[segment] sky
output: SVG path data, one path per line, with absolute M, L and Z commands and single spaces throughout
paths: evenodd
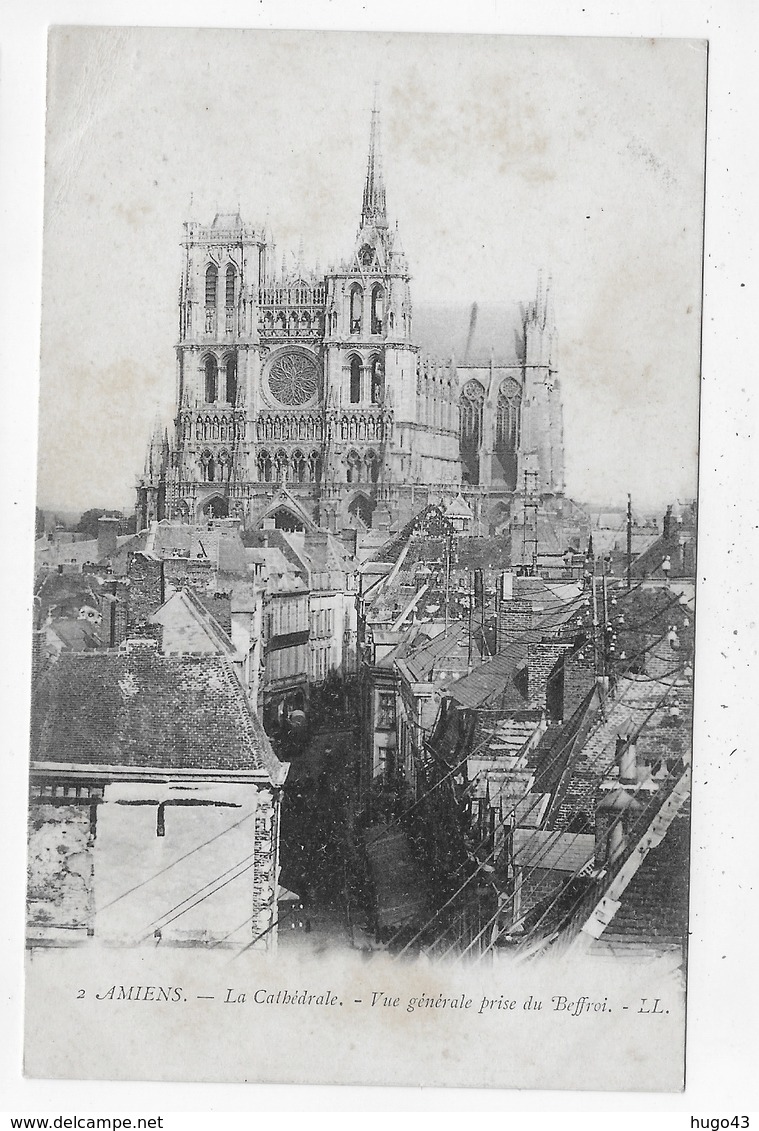
M 374 84 L 378 82 L 387 201 L 410 263 L 414 301 L 502 302 L 505 309 L 533 297 L 540 269 L 552 275 L 565 432 L 567 493 L 578 500 L 622 504 L 630 491 L 639 510 L 654 510 L 696 494 L 706 45 L 699 41 L 99 28 L 53 28 L 49 54 L 38 495 L 39 505 L 75 513 L 91 506 L 133 508 L 135 483 L 156 414 L 169 423 L 173 410 L 181 224 L 239 208 L 247 222 L 272 225 L 280 256 L 304 246 L 305 260 L 326 266 L 350 254 L 358 225 Z

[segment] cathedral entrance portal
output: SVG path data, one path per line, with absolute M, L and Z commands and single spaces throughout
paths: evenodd
M 275 528 L 288 532 L 298 532 L 304 530 L 304 524 L 293 512 L 284 507 L 280 507 L 273 515 Z
M 208 518 L 215 519 L 226 518 L 229 514 L 228 500 L 221 496 L 213 496 L 202 505 L 202 514 Z
M 374 505 L 371 500 L 362 494 L 357 494 L 351 501 L 348 507 L 348 513 L 354 519 L 358 517 L 367 528 L 371 528 Z

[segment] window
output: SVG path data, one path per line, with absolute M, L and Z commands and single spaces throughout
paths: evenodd
M 217 300 L 218 268 L 212 264 L 207 267 L 205 278 L 205 303 L 206 307 L 215 307 Z
M 357 404 L 361 401 L 361 363 L 359 357 L 353 356 L 350 362 L 350 382 L 349 395 L 350 403 Z
M 236 272 L 234 267 L 231 263 L 226 269 L 225 284 L 225 304 L 227 308 L 233 307 L 235 303 L 235 292 Z
M 238 387 L 237 380 L 237 359 L 236 354 L 227 354 L 226 363 L 226 399 L 227 403 L 234 405 L 237 399 L 237 391 Z
M 361 329 L 361 324 L 363 300 L 363 292 L 360 286 L 354 284 L 350 294 L 350 334 L 359 333 Z
M 377 706 L 376 729 L 383 730 L 392 730 L 395 725 L 395 694 L 392 692 L 379 692 L 377 699 Z
M 383 288 L 379 285 L 375 285 L 371 294 L 371 334 L 376 335 L 382 332 L 384 313 L 384 297 Z
M 210 356 L 206 358 L 204 369 L 205 375 L 205 398 L 206 402 L 211 403 L 215 402 L 217 398 L 218 388 L 218 364 L 215 356 Z

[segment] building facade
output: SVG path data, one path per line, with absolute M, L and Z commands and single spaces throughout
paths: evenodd
M 379 111 L 372 111 L 369 151 L 359 228 L 350 258 L 324 272 L 306 270 L 301 257 L 293 271 L 276 265 L 276 247 L 268 226 L 248 225 L 239 214 L 217 214 L 209 227 L 192 220 L 185 224 L 179 306 L 176 406 L 173 437 L 156 427 L 137 489 L 138 528 L 165 517 L 196 521 L 205 517 L 237 516 L 249 527 L 259 526 L 283 486 L 317 526 L 335 531 L 354 526 L 386 528 L 409 518 L 426 502 L 465 496 L 478 521 L 493 525 L 509 514 L 509 500 L 522 488 L 548 497 L 563 493 L 563 439 L 550 287 L 539 283 L 536 301 L 504 315 L 498 330 L 501 347 L 485 356 L 473 349 L 478 307 L 473 305 L 463 345 L 450 340 L 450 318 L 438 309 L 425 315 L 412 307 L 409 269 L 397 227 L 389 223 L 381 161 Z M 274 511 L 276 525 L 284 529 L 303 529 L 301 515 L 282 505 Z

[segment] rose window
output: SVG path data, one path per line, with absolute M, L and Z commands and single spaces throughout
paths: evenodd
M 311 399 L 317 391 L 318 379 L 317 367 L 313 360 L 303 354 L 289 353 L 278 358 L 271 367 L 268 381 L 271 394 L 281 403 L 287 405 L 302 405 Z

